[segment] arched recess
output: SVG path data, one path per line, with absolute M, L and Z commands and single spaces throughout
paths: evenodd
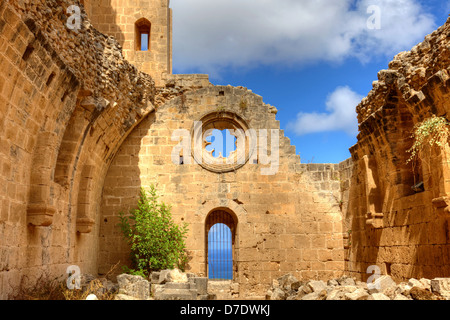
M 375 228 L 381 228 L 383 225 L 383 198 L 380 191 L 381 187 L 378 171 L 378 167 L 376 161 L 376 156 L 365 154 L 360 161 L 360 166 L 362 170 L 362 174 L 364 181 L 364 186 L 363 191 L 365 195 L 366 205 L 366 224 L 373 226 Z
M 209 279 L 220 280 L 230 280 L 234 279 L 237 272 L 237 264 L 235 261 L 236 253 L 236 238 L 238 221 L 236 215 L 230 210 L 226 208 L 219 208 L 209 213 L 205 221 L 205 246 L 206 250 L 205 254 L 206 260 L 206 273 Z
M 86 129 L 89 124 L 89 120 L 87 114 L 91 112 L 78 103 L 70 119 L 63 136 L 60 147 L 56 163 L 54 181 L 64 187 L 69 187 L 70 183 L 70 178 L 74 169 L 73 166 L 84 134 L 86 134 Z
M 399 187 L 399 191 L 403 196 L 407 196 L 424 191 L 425 186 L 424 183 L 421 159 L 417 157 L 412 161 L 408 161 L 411 154 L 408 152 L 411 148 L 413 144 L 412 134 L 414 130 L 414 120 L 412 115 L 406 106 L 400 103 L 398 107 L 398 117 L 397 124 L 400 128 L 400 138 L 396 146 L 397 151 L 394 155 L 394 159 L 398 160 L 397 167 L 399 174 L 399 179 L 401 183 Z
M 414 129 L 414 118 L 408 106 L 401 93 L 396 90 L 391 90 L 386 98 L 386 102 L 383 108 L 383 118 L 386 119 L 384 123 L 384 131 L 386 136 L 386 140 L 389 146 L 392 166 L 392 176 L 389 180 L 393 181 L 397 189 L 398 195 L 402 197 L 410 196 L 423 191 L 428 187 L 424 182 L 421 159 L 416 159 L 416 161 L 408 161 L 411 155 L 410 150 L 414 142 L 412 136 Z
M 151 25 L 150 21 L 145 18 L 140 18 L 142 19 L 137 20 L 135 24 L 135 50 L 138 51 L 150 51 L 151 49 Z

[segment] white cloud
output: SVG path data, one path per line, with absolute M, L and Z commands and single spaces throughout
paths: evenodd
M 356 57 L 364 62 L 374 55 L 394 55 L 400 51 L 408 49 L 422 40 L 425 35 L 436 28 L 433 15 L 425 13 L 418 0 L 172 0 L 174 31 L 174 62 L 178 72 L 197 70 L 214 74 L 225 68 L 246 68 L 262 64 L 303 64 L 314 61 L 324 61 L 339 62 L 348 57 Z M 371 15 L 366 9 L 371 5 L 378 5 L 381 11 L 381 30 L 371 30 L 367 29 L 367 21 Z
M 355 109 L 363 97 L 353 91 L 347 86 L 343 87 L 338 87 L 334 92 L 330 94 L 326 102 L 326 107 L 327 113 L 307 113 L 299 112 L 295 121 L 288 124 L 287 129 L 294 132 L 299 135 L 302 135 L 310 133 L 333 131 L 343 131 L 351 135 L 355 136 L 358 130 L 357 115 Z

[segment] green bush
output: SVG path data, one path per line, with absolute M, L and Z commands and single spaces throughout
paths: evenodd
M 422 122 L 415 125 L 413 134 L 412 134 L 411 138 L 415 139 L 413 145 L 407 152 L 411 153 L 411 155 L 407 162 L 408 163 L 414 160 L 416 156 L 420 156 L 420 154 L 427 146 L 431 147 L 435 146 L 442 147 L 447 143 L 450 135 L 450 124 L 445 117 L 438 117 L 434 115 L 427 119 Z
M 149 191 L 141 188 L 140 197 L 138 204 L 138 208 L 130 211 L 130 217 L 125 216 L 123 212 L 119 212 L 120 220 L 119 225 L 125 238 L 131 247 L 131 259 L 134 270 L 124 266 L 124 271 L 129 273 L 148 276 L 153 271 L 168 269 L 178 268 L 184 271 L 187 263 L 187 257 L 185 241 L 188 228 L 186 223 L 179 226 L 173 221 L 171 213 L 171 207 L 163 203 L 158 203 L 158 198 L 156 188 L 152 185 Z

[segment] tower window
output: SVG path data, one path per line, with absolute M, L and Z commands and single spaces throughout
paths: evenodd
M 135 23 L 136 43 L 136 51 L 150 51 L 150 41 L 151 27 L 151 23 L 146 19 L 145 18 L 141 18 Z

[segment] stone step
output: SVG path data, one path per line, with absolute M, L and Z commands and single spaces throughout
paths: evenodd
M 209 280 L 208 283 L 208 289 L 215 290 L 228 290 L 232 284 L 232 281 L 230 280 L 221 281 L 217 280 Z
M 197 300 L 197 292 L 196 290 L 176 289 L 167 289 L 160 292 L 158 292 L 155 296 L 155 300 Z
M 182 283 L 169 282 L 164 285 L 165 290 L 174 289 L 183 289 L 187 290 L 191 289 L 195 289 L 194 284 L 187 283 L 183 283 Z

